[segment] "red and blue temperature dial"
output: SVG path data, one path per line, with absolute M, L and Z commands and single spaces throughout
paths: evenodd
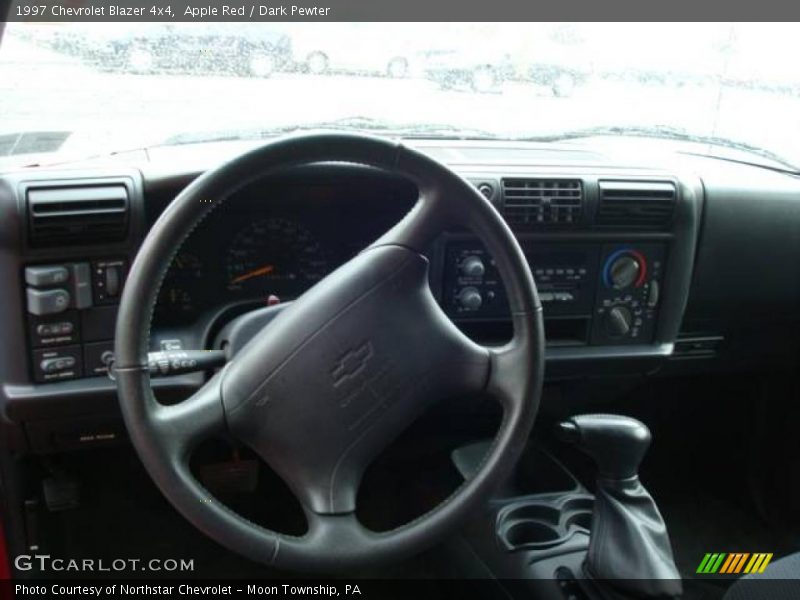
M 621 290 L 631 287 L 639 288 L 646 282 L 648 269 L 646 257 L 640 252 L 632 248 L 620 248 L 609 255 L 605 262 L 602 273 L 604 283 L 607 287 Z

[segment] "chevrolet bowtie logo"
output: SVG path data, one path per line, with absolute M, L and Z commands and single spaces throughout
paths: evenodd
M 373 354 L 373 350 L 371 342 L 367 341 L 360 345 L 354 349 L 348 351 L 338 359 L 331 372 L 335 388 L 356 376 L 362 371 Z

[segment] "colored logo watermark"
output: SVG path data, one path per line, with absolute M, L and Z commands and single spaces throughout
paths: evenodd
M 738 574 L 763 573 L 773 556 L 773 553 L 706 553 L 696 571 L 699 574 Z

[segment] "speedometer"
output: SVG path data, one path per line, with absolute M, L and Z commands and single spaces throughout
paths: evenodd
M 309 230 L 295 222 L 284 218 L 269 218 L 256 221 L 248 225 L 236 234 L 228 250 L 226 260 L 227 290 L 251 297 L 265 298 L 272 293 L 286 300 L 298 296 L 325 276 L 328 271 L 328 262 L 318 242 Z

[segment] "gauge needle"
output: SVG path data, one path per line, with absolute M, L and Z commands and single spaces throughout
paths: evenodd
M 235 278 L 230 282 L 231 285 L 243 282 L 252 278 L 264 275 L 271 273 L 274 269 L 273 265 L 264 265 L 264 266 L 254 269 Z

